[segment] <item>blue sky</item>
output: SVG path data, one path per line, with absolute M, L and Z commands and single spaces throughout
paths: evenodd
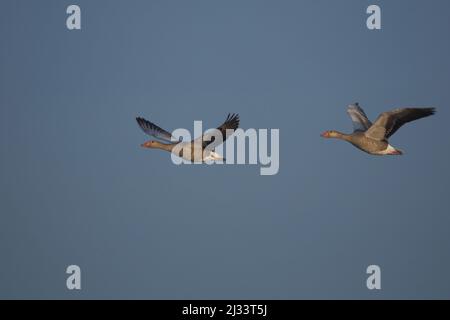
M 450 147 L 448 136 L 450 61 L 448 1 L 255 1 L 205 1 L 76 1 L 82 11 L 82 31 L 68 31 L 65 26 L 67 1 L 3 1 L 0 16 L 0 93 L 1 149 L 0 298 L 279 298 L 448 298 L 450 293 L 449 178 Z M 167 153 L 138 147 L 146 138 L 135 122 L 136 115 L 146 117 L 166 129 L 193 128 L 193 120 L 203 120 L 205 128 L 218 126 L 231 111 L 240 114 L 242 128 L 276 128 L 280 130 L 280 172 L 274 176 L 260 176 L 258 166 L 175 166 Z M 348 104 L 358 101 L 372 120 L 382 111 L 403 106 L 435 106 L 438 114 L 401 128 L 390 142 L 406 152 L 402 157 L 372 157 L 343 142 L 320 139 L 319 133 L 328 129 L 351 131 L 351 122 L 345 111 Z M 65 289 L 65 268 L 72 263 L 81 266 L 83 287 L 79 293 Z M 369 31 L 366 27 L 366 7 L 376 3 L 382 7 L 382 31 Z M 372 263 L 382 268 L 382 291 L 367 291 L 365 269 Z

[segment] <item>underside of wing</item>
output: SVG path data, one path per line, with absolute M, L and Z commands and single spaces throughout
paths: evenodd
M 353 125 L 354 131 L 359 131 L 364 132 L 370 128 L 372 124 L 366 115 L 364 111 L 359 105 L 358 103 L 354 103 L 356 104 L 349 105 L 347 111 L 347 112 L 351 118 Z
M 151 122 L 143 118 L 137 116 L 136 120 L 141 129 L 147 134 L 156 138 L 168 141 L 173 142 L 172 137 L 170 133 Z

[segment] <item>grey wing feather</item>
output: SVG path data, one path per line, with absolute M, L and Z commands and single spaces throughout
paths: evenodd
M 365 134 L 370 138 L 378 140 L 386 140 L 396 132 L 400 127 L 409 122 L 423 118 L 435 114 L 435 108 L 400 108 L 387 112 L 383 112 Z
M 347 109 L 347 112 L 351 118 L 353 123 L 354 131 L 360 131 L 364 132 L 369 129 L 372 125 L 372 124 L 366 115 L 364 111 L 359 105 L 358 103 L 354 103 L 356 104 L 349 105 Z
M 153 136 L 160 139 L 173 142 L 171 133 L 170 133 L 151 122 L 143 118 L 137 116 L 136 120 L 141 129 L 147 134 L 151 136 Z
M 240 121 L 239 116 L 238 114 L 228 114 L 228 115 L 224 123 L 217 128 L 217 130 L 221 133 L 222 137 L 222 142 L 226 142 L 225 141 L 239 126 Z M 205 148 L 210 144 L 211 144 L 215 141 L 215 137 L 214 136 L 210 137 L 207 134 L 203 136 L 203 140 L 202 144 L 203 148 Z

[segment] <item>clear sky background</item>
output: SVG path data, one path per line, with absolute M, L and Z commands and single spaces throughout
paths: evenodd
M 450 298 L 450 141 L 449 137 L 450 67 L 450 2 L 446 0 L 422 1 L 371 1 L 351 0 L 331 1 L 200 0 L 178 1 L 4 1 L 0 5 L 0 170 L 0 298 L 172 298 L 181 299 L 252 298 L 256 299 L 341 298 Z M 260 177 L 259 166 L 203 165 L 174 166 L 167 152 L 143 149 L 138 146 L 147 139 L 133 118 L 144 116 L 168 130 L 193 127 L 193 120 L 202 120 L 207 128 L 219 125 L 230 111 L 240 114 L 242 128 L 280 128 L 280 174 Z M 406 153 L 401 157 L 372 157 L 343 142 L 321 139 L 319 134 L 326 129 L 353 130 L 345 106 L 358 100 L 372 120 L 382 111 L 403 106 L 435 106 L 438 114 L 403 127 L 390 141 Z M 67 291 L 65 268 L 72 263 L 82 267 L 82 291 Z M 366 27 L 366 7 L 373 3 L 382 7 L 382 31 L 369 31 Z M 75 2 L 82 9 L 82 31 L 66 30 L 66 7 Z M 366 267 L 374 263 L 382 268 L 382 291 L 369 291 L 366 287 Z

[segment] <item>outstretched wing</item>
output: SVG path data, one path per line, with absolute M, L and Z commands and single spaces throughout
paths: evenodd
M 222 142 L 224 142 L 239 126 L 240 119 L 238 114 L 228 114 L 228 115 L 224 123 L 217 128 L 217 130 L 221 132 L 222 138 Z M 214 136 L 209 136 L 207 132 L 206 134 L 202 136 L 203 141 L 202 144 L 203 148 L 205 148 L 216 140 Z M 229 132 L 232 130 L 233 132 Z
M 372 126 L 372 124 L 366 115 L 364 111 L 359 105 L 360 104 L 356 103 L 348 106 L 347 111 L 352 120 L 355 133 L 357 131 L 365 132 Z
M 435 108 L 400 108 L 391 111 L 385 112 L 380 115 L 375 122 L 369 129 L 365 134 L 370 138 L 378 140 L 386 140 L 396 132 L 400 127 L 409 122 L 435 114 Z
M 147 134 L 156 138 L 168 141 L 173 142 L 172 137 L 170 133 L 151 122 L 143 118 L 137 116 L 136 120 L 141 129 Z

